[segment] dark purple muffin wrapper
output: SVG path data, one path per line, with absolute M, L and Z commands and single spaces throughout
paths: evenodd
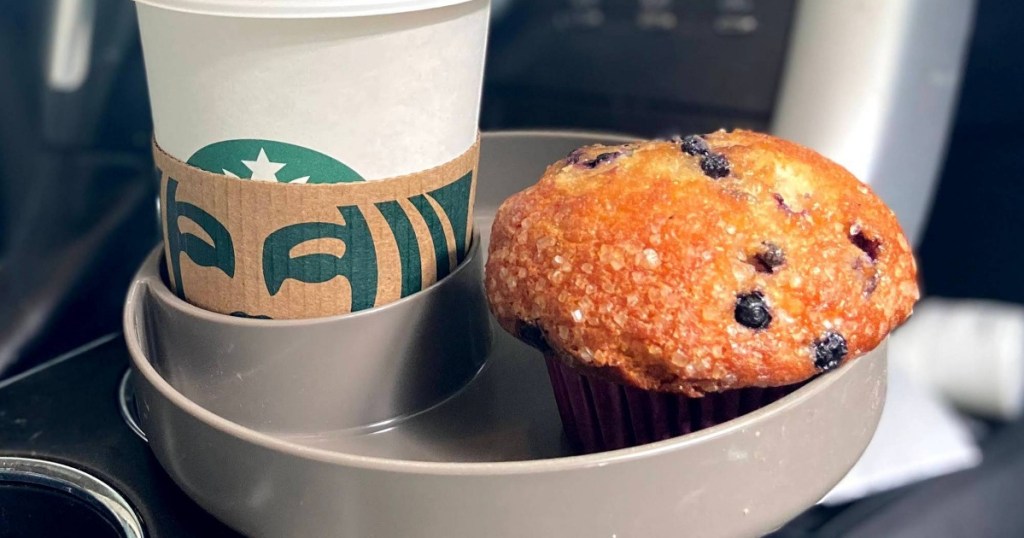
M 733 419 L 776 401 L 800 387 L 803 383 L 780 387 L 735 389 L 693 398 L 677 394 L 646 391 L 583 375 L 554 357 L 547 357 L 547 366 L 564 430 L 570 443 L 577 452 L 592 453 L 645 444 L 695 432 Z

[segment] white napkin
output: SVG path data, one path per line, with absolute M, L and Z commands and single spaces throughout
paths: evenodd
M 915 482 L 975 466 L 981 461 L 981 454 L 964 421 L 936 395 L 923 388 L 898 366 L 899 361 L 890 359 L 888 395 L 876 434 L 860 460 L 833 490 L 822 499 L 821 504 L 839 504 Z

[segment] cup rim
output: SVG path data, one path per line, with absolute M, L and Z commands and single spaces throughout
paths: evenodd
M 229 315 L 204 309 L 182 299 L 174 293 L 160 275 L 164 257 L 164 244 L 157 246 L 146 258 L 133 280 L 132 287 L 139 283 L 145 283 L 158 301 L 182 315 L 214 324 L 226 324 L 256 328 L 274 329 L 337 323 L 342 320 L 348 320 L 372 315 L 378 312 L 402 308 L 406 304 L 421 300 L 435 289 L 449 284 L 478 258 L 481 242 L 479 231 L 474 228 L 470 246 L 463 261 L 450 273 L 427 287 L 412 294 L 382 305 L 362 310 L 329 316 L 289 319 L 264 319 Z M 154 269 L 157 274 L 153 275 Z
M 190 14 L 239 18 L 314 19 L 327 18 L 348 18 L 383 15 L 397 15 L 467 3 L 474 0 L 219 0 L 133 0 L 138 4 Z

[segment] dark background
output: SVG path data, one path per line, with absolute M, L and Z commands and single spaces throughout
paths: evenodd
M 1024 303 L 1024 240 L 1024 129 L 1024 31 L 1024 3 L 1011 0 L 980 0 L 958 108 L 938 191 L 919 255 L 926 293 L 940 296 L 989 298 Z
M 147 148 L 151 126 L 133 6 L 128 0 L 100 1 L 91 72 L 82 90 L 68 95 L 46 90 L 44 80 L 47 1 L 0 0 L 0 377 L 8 376 L 119 328 L 122 299 L 133 271 L 158 240 L 154 178 Z M 693 1 L 674 33 L 656 31 L 657 19 L 646 32 L 605 20 L 603 33 L 586 31 L 590 20 L 557 19 L 564 4 L 553 0 L 521 0 L 493 23 L 481 122 L 484 129 L 569 127 L 632 133 L 645 136 L 708 131 L 721 127 L 768 128 L 777 87 L 774 83 L 783 64 L 785 38 L 794 4 L 793 0 L 762 0 L 757 6 L 761 29 L 741 46 L 723 38 L 712 0 Z M 919 254 L 926 293 L 940 296 L 992 298 L 1024 303 L 1024 283 L 1021 279 L 1024 188 L 1020 172 L 1024 159 L 1024 65 L 1020 57 L 1024 47 L 1024 4 L 1013 0 L 980 0 L 954 127 L 931 217 Z M 625 16 L 624 2 L 609 2 L 606 17 Z M 552 17 L 561 22 L 551 25 L 534 24 Z

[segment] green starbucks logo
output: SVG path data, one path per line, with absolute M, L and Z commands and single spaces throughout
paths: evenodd
M 206 171 L 235 178 L 297 184 L 317 184 L 358 182 L 364 180 L 357 172 L 336 159 L 311 149 L 292 144 L 267 140 L 251 139 L 238 139 L 218 142 L 208 145 L 194 153 L 188 160 L 187 164 Z

